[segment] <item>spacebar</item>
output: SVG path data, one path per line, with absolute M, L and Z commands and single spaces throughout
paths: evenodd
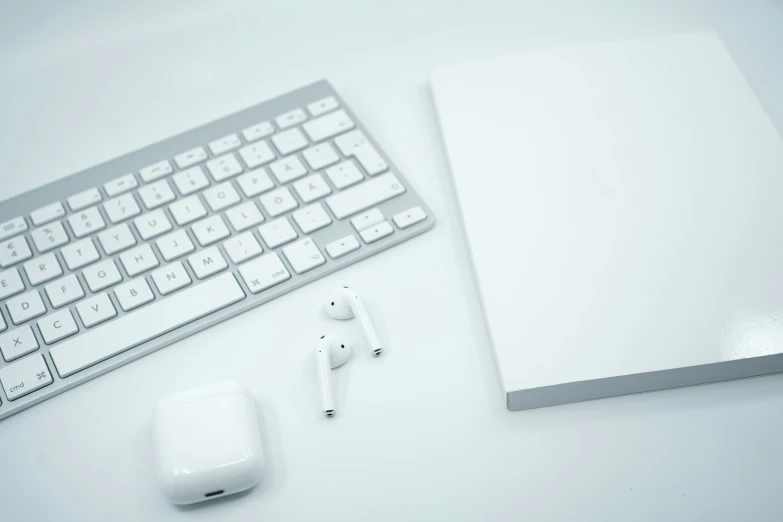
M 51 348 L 49 352 L 60 377 L 67 377 L 88 367 L 209 314 L 245 298 L 245 294 L 231 273 L 227 273 L 160 300 L 138 310 Z

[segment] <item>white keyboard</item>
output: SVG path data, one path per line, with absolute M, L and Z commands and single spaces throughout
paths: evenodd
M 1 203 L 0 217 L 0 419 L 159 348 L 423 232 L 435 224 L 430 211 L 329 84 L 321 81 Z

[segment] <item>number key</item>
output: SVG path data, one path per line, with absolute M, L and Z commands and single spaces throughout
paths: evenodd
M 25 238 L 23 237 L 19 237 L 0 243 L 0 267 L 6 268 L 20 262 L 32 257 L 32 252 Z
M 134 216 L 138 215 L 141 211 L 138 204 L 132 194 L 126 194 L 104 203 L 103 207 L 111 223 L 117 223 Z
M 177 188 L 182 195 L 185 196 L 202 189 L 209 185 L 207 178 L 200 167 L 194 167 L 181 171 L 173 176 L 173 180 Z
M 166 180 L 161 180 L 161 181 L 142 187 L 138 192 L 145 206 L 149 209 L 154 209 L 175 199 L 175 195 Z
M 242 172 L 243 169 L 233 154 L 230 153 L 207 162 L 207 168 L 215 181 L 218 182 L 222 181 Z
M 31 234 L 34 243 L 38 251 L 42 253 L 46 252 L 67 243 L 69 239 L 61 222 L 58 221 L 34 230 Z M 2 266 L 1 261 L 0 266 Z
M 68 221 L 76 238 L 81 238 L 86 236 L 95 231 L 105 228 L 105 223 L 96 206 L 90 208 L 70 216 L 69 215 Z

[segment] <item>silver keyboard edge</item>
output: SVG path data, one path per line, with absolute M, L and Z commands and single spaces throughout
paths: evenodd
M 87 368 L 69 377 L 59 378 L 49 352 L 50 346 L 44 345 L 30 355 L 42 354 L 51 373 L 56 376 L 54 383 L 10 402 L 0 386 L 0 421 L 10 416 L 121 366 L 269 301 L 430 230 L 436 221 L 431 210 L 422 200 L 414 188 L 344 100 L 325 79 L 272 99 L 95 166 L 4 201 L 0 201 L 0 223 L 20 215 L 27 216 L 34 210 L 56 201 L 64 201 L 70 195 L 98 186 L 128 172 L 137 172 L 140 167 L 162 159 L 172 160 L 177 151 L 181 152 L 199 145 L 204 146 L 217 136 L 240 132 L 244 128 L 265 120 L 273 120 L 276 116 L 324 97 L 333 96 L 339 101 L 340 106 L 355 122 L 355 129 L 361 131 L 381 155 L 406 188 L 406 193 L 377 205 L 389 222 L 395 213 L 417 206 L 425 211 L 427 219 L 405 229 L 394 228 L 394 233 L 384 239 L 368 244 L 362 242 L 359 249 L 337 259 L 327 257 L 322 241 L 317 244 L 328 260 L 325 264 L 297 276 L 285 256 L 279 257 L 292 275 L 291 279 L 256 294 L 251 294 L 238 272 L 238 265 L 227 259 L 229 268 L 221 273 L 232 272 L 247 295 L 245 299 Z M 324 230 L 332 230 L 338 226 L 358 236 L 347 217 L 332 224 Z M 152 284 L 156 302 L 163 299 Z M 284 245 L 274 249 L 265 249 L 264 253 L 281 251 Z M 303 237 L 317 238 L 321 231 L 317 231 Z M 101 260 L 117 258 L 117 254 L 110 256 L 102 256 Z M 78 301 L 62 309 L 74 309 Z M 143 276 L 149 281 L 150 273 L 146 272 Z M 9 365 L 0 360 L 0 368 Z M 54 311 L 47 305 L 48 315 Z M 139 243 L 154 244 L 154 240 Z M 83 333 L 83 327 L 77 336 Z

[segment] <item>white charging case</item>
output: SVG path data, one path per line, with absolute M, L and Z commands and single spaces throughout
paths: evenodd
M 158 402 L 154 413 L 153 430 L 157 475 L 162 492 L 172 503 L 189 504 L 221 497 L 249 489 L 261 480 L 265 466 L 259 423 L 254 400 L 244 386 L 232 381 L 223 381 L 166 395 Z

